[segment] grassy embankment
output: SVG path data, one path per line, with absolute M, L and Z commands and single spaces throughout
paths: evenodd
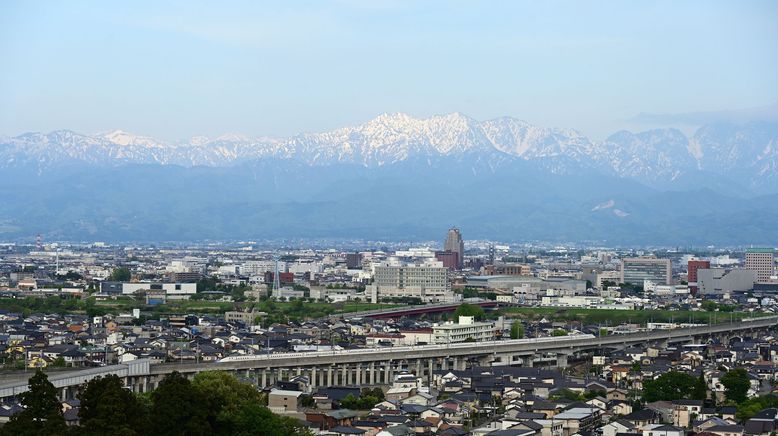
M 678 322 L 685 323 L 689 322 L 702 324 L 735 321 L 750 317 L 765 316 L 765 314 L 744 312 L 726 312 L 655 310 L 625 310 L 607 309 L 559 308 L 544 307 L 540 308 L 530 307 L 516 307 L 504 309 L 505 317 L 516 317 L 527 320 L 538 320 L 545 318 L 550 321 L 579 321 L 584 325 L 618 325 L 622 323 L 632 323 L 645 324 L 649 322 Z

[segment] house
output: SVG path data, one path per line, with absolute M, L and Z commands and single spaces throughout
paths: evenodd
M 601 397 L 596 397 L 587 401 L 586 400 L 586 404 L 596 407 L 597 407 L 603 410 L 607 410 L 607 400 Z
M 762 436 L 767 436 L 775 432 L 778 427 L 778 409 L 773 408 L 769 408 L 761 411 L 750 419 L 746 421 L 744 428 L 744 432 L 749 435 Z
M 636 411 L 624 416 L 623 419 L 633 424 L 636 429 L 642 432 L 643 429 L 651 425 L 656 424 L 660 421 L 660 414 L 656 411 L 652 409 L 649 408 L 637 411 Z
M 302 392 L 298 391 L 285 390 L 277 389 L 273 389 L 268 395 L 268 408 L 273 412 L 279 414 L 290 412 L 295 412 L 299 410 Z
M 615 436 L 621 433 L 633 433 L 637 431 L 637 427 L 632 423 L 628 421 L 621 419 L 617 419 L 619 420 L 614 420 L 607 424 L 601 427 L 602 436 Z
M 391 426 L 386 428 L 377 433 L 376 436 L 411 436 L 415 434 L 409 427 L 403 424 Z
M 606 408 L 611 411 L 614 415 L 618 415 L 622 416 L 627 414 L 632 413 L 633 409 L 631 404 L 625 401 L 619 400 L 612 400 L 607 403 Z
M 574 407 L 554 416 L 554 420 L 558 420 L 563 422 L 564 435 L 568 436 L 584 432 L 590 432 L 600 425 L 602 412 L 599 408 L 593 407 Z
M 685 400 L 677 400 L 673 401 L 673 421 L 674 425 L 682 427 L 688 427 L 691 423 L 692 417 L 697 416 L 702 412 L 703 400 Z
M 340 436 L 363 435 L 367 433 L 367 431 L 363 429 L 355 427 L 347 426 L 337 426 L 328 430 L 328 434 Z
M 694 422 L 693 427 L 694 432 L 707 432 L 709 428 L 720 426 L 724 426 L 729 425 L 734 423 L 717 416 L 711 416 L 704 419 Z
M 744 427 L 740 425 L 717 425 L 707 429 L 706 431 L 713 434 L 717 436 L 743 436 L 744 431 Z
M 383 429 L 387 427 L 387 422 L 379 417 L 374 418 L 372 416 L 370 419 L 354 420 L 352 422 L 352 427 L 358 428 L 364 430 L 366 435 L 374 435 L 379 432 Z
M 618 400 L 625 401 L 628 399 L 629 393 L 627 390 L 621 389 L 609 389 L 606 394 L 607 400 Z
M 305 412 L 306 420 L 317 425 L 318 425 L 319 430 L 328 430 L 340 426 L 350 427 L 353 420 L 357 417 L 357 413 L 348 409 L 337 409 L 339 410 L 325 411 L 315 411 Z
M 645 436 L 685 436 L 685 429 L 665 424 L 652 424 L 643 428 L 642 435 Z

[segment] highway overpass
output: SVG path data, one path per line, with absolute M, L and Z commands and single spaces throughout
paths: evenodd
M 533 366 L 535 362 L 552 360 L 560 367 L 566 366 L 568 357 L 584 352 L 620 349 L 635 345 L 652 343 L 663 345 L 686 343 L 700 343 L 713 339 L 727 340 L 734 337 L 745 337 L 776 328 L 778 317 L 763 317 L 734 322 L 686 328 L 597 337 L 590 335 L 580 335 L 459 344 L 377 348 L 321 352 L 293 353 L 229 357 L 213 363 L 167 363 L 154 365 L 145 360 L 93 369 L 69 371 L 52 376 L 52 383 L 60 389 L 63 397 L 73 397 L 76 387 L 99 375 L 116 374 L 123 378 L 127 386 L 140 393 L 154 388 L 168 374 L 177 371 L 190 376 L 205 370 L 225 370 L 254 381 L 260 386 L 269 386 L 279 380 L 287 380 L 295 376 L 306 376 L 313 387 L 340 385 L 374 385 L 391 383 L 395 374 L 408 370 L 419 376 L 431 378 L 435 370 L 465 370 L 468 366 L 501 365 Z M 0 399 L 6 399 L 26 390 L 26 378 L 17 376 L 0 378 Z

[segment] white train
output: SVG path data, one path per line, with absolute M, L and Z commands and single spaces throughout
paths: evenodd
M 369 354 L 383 352 L 391 352 L 400 355 L 407 352 L 415 352 L 427 350 L 435 350 L 469 348 L 486 349 L 501 345 L 539 344 L 546 343 L 564 343 L 570 341 L 576 341 L 596 338 L 590 334 L 580 334 L 565 336 L 521 339 L 497 341 L 429 345 L 375 348 L 354 349 L 311 352 L 277 353 L 265 354 L 228 356 L 217 361 L 219 363 L 261 360 L 275 360 L 293 358 L 298 358 L 314 359 L 318 357 L 327 357 L 337 355 Z

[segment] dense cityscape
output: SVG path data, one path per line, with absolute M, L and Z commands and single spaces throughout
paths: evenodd
M 774 249 L 619 249 L 466 241 L 461 230 L 452 227 L 440 240 L 422 244 L 374 244 L 380 248 L 332 247 L 271 247 L 253 242 L 170 245 L 45 243 L 40 236 L 34 244 L 8 243 L 0 245 L 0 388 L 2 432 L 9 434 L 40 431 L 105 434 L 119 432 L 173 434 L 186 427 L 185 434 L 472 435 L 535 435 L 550 436 L 640 434 L 644 436 L 702 434 L 722 436 L 770 435 L 778 424 L 776 315 L 778 286 Z M 54 416 L 36 420 L 31 405 L 46 401 L 51 401 Z M 105 413 L 122 413 L 122 421 L 106 421 Z M 97 404 L 114 401 L 116 410 L 104 411 Z

